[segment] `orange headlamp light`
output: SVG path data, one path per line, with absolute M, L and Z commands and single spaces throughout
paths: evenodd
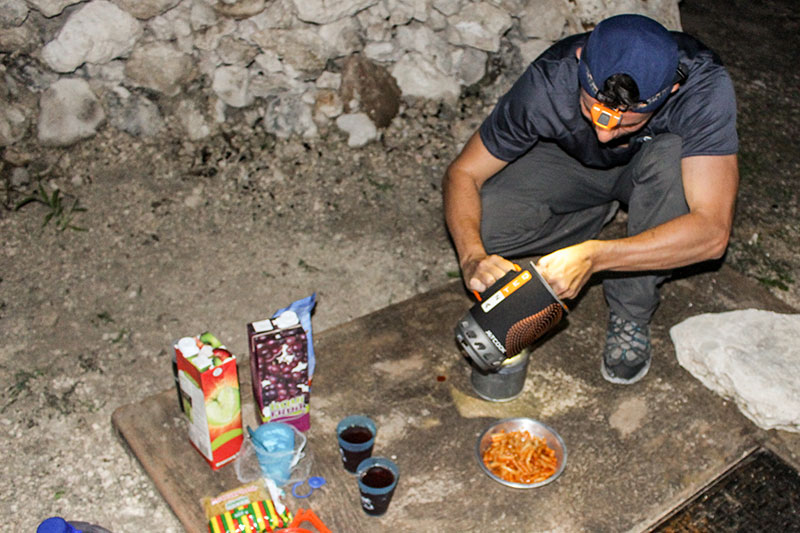
M 610 130 L 616 127 L 620 124 L 622 117 L 622 112 L 618 110 L 608 107 L 599 102 L 595 102 L 591 108 L 591 117 L 593 122 L 596 126 L 606 130 Z

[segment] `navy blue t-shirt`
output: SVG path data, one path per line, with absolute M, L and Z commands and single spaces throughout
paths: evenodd
M 688 78 L 653 115 L 643 128 L 633 133 L 627 146 L 604 145 L 598 141 L 592 125 L 582 114 L 579 100 L 580 90 L 576 49 L 585 45 L 588 33 L 569 37 L 555 44 L 538 57 L 500 100 L 480 128 L 481 139 L 491 154 L 504 161 L 510 162 L 524 154 L 540 139 L 555 142 L 566 152 L 586 166 L 597 168 L 609 168 L 627 163 L 639 149 L 643 140 L 661 133 L 673 133 L 683 138 L 682 157 L 701 155 L 725 155 L 737 153 L 738 139 L 736 128 L 736 101 L 732 83 L 719 58 L 699 41 L 684 33 L 672 32 L 679 46 L 680 61 L 688 71 Z

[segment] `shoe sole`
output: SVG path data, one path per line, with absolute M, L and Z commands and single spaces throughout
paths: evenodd
M 607 370 L 604 362 L 601 358 L 601 374 L 606 381 L 616 384 L 629 385 L 633 384 L 641 380 L 649 371 L 651 360 L 648 360 L 645 366 L 635 375 L 631 378 L 627 379 L 611 376 Z

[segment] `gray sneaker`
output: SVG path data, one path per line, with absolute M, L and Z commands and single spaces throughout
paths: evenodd
M 649 326 L 624 319 L 611 312 L 609 319 L 601 369 L 601 373 L 607 381 L 617 384 L 632 384 L 642 379 L 647 373 L 650 366 L 652 350 L 651 345 Z

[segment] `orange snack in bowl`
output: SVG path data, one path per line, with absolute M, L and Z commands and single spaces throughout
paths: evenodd
M 482 459 L 487 468 L 495 475 L 506 481 L 525 484 L 537 483 L 546 480 L 555 473 L 557 464 L 555 453 L 547 444 L 543 438 L 530 435 L 529 431 L 514 431 L 508 432 L 502 431 L 491 435 L 491 445 L 483 452 Z

